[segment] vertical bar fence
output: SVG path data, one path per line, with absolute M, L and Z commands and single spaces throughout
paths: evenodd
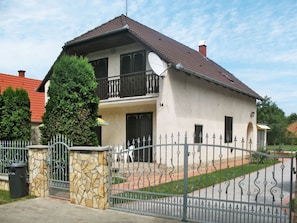
M 295 168 L 295 151 L 280 152 L 275 149 L 265 150 L 257 150 L 251 141 L 239 140 L 235 138 L 229 143 L 225 143 L 222 136 L 210 136 L 206 134 L 201 143 L 193 143 L 195 137 L 172 135 L 159 138 L 156 144 L 148 143 L 146 138 L 133 140 L 134 147 L 125 147 L 125 144 L 110 152 L 109 169 L 110 167 L 109 199 L 111 209 L 136 213 L 196 222 L 218 222 L 222 223 L 251 222 L 271 222 L 288 223 L 292 222 L 292 205 Z M 146 159 L 139 157 L 128 159 L 133 154 L 138 156 L 142 154 L 152 154 L 152 158 Z M 147 153 L 146 150 L 152 150 L 152 153 Z
M 32 143 L 30 142 L 22 141 L 18 141 L 0 140 L 0 174 L 8 174 L 8 172 L 7 167 L 12 163 L 24 162 L 24 163 L 28 164 L 28 150 L 27 146 L 32 145 Z

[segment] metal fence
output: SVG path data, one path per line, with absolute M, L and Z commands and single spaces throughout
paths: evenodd
M 23 162 L 28 163 L 28 150 L 27 146 L 31 145 L 31 142 L 19 141 L 12 141 L 0 140 L 0 174 L 7 174 L 8 172 L 6 167 L 10 164 L 12 163 L 19 162 Z
M 57 135 L 52 137 L 48 144 L 49 145 L 48 152 L 47 162 L 48 168 L 48 178 L 49 196 L 68 200 L 70 199 L 69 190 L 70 186 L 69 161 L 69 148 L 74 144 L 66 136 L 62 135 Z
M 112 209 L 142 214 L 173 218 L 185 221 L 230 223 L 243 222 L 292 222 L 292 200 L 295 165 L 295 153 L 274 150 L 266 151 L 255 151 L 252 142 L 232 140 L 232 143 L 224 143 L 223 137 L 207 136 L 199 143 L 194 143 L 193 137 L 172 136 L 159 137 L 157 144 L 146 146 L 143 141 L 136 140 L 134 147 L 117 146 L 110 154 L 109 168 L 110 172 L 110 188 L 109 193 L 110 205 Z M 149 154 L 146 162 L 134 161 L 142 159 L 129 159 L 131 154 Z

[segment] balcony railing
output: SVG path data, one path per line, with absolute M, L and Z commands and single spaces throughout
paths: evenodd
M 152 94 L 159 93 L 159 76 L 151 71 L 144 71 L 140 72 L 125 74 L 123 75 L 97 79 L 98 84 L 97 91 L 98 96 L 102 100 L 113 98 L 120 98 L 140 96 L 144 96 Z

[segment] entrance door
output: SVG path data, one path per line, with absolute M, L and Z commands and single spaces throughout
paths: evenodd
M 137 141 L 139 137 L 140 141 L 140 147 L 150 145 L 153 143 L 147 139 L 150 138 L 148 137 L 152 138 L 152 112 L 147 112 L 149 113 L 139 113 L 127 114 L 126 117 L 126 141 L 132 144 L 133 140 L 135 141 L 135 147 L 137 148 L 138 146 Z M 148 148 L 142 149 L 134 151 L 134 161 L 151 162 L 152 160 L 152 148 L 150 147 Z M 143 144 L 143 139 L 145 139 L 144 143 Z

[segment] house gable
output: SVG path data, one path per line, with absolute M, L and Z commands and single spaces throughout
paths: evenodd
M 239 80 L 232 74 L 210 59 L 197 51 L 190 48 L 142 24 L 123 15 L 122 15 L 101 25 L 69 41 L 63 46 L 63 53 L 85 55 L 94 52 L 138 42 L 145 46 L 147 50 L 155 52 L 174 69 L 178 69 L 184 72 L 230 89 L 253 98 L 260 99 L 263 98 Z M 51 69 L 43 81 L 38 90 L 43 92 L 45 83 L 50 79 L 51 73 Z

